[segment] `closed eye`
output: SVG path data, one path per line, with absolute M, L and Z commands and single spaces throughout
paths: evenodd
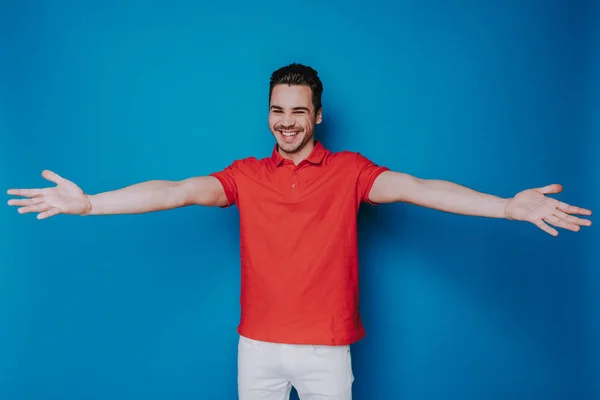
M 292 110 L 294 115 L 295 114 L 303 114 L 310 113 L 309 109 L 305 107 L 294 107 Z M 277 106 L 271 106 L 271 112 L 274 113 L 279 114 L 283 113 L 283 109 L 281 107 Z

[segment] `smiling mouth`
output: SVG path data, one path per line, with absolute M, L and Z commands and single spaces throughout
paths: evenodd
M 286 131 L 280 130 L 279 132 L 286 138 L 292 138 L 296 136 L 299 132 L 297 131 Z

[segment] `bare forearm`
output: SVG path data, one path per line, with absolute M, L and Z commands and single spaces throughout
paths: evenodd
M 416 179 L 416 188 L 414 197 L 411 197 L 411 202 L 427 207 L 439 210 L 457 214 L 495 218 L 505 218 L 505 212 L 506 206 L 509 200 L 497 196 L 479 192 L 461 185 L 452 182 L 441 180 L 430 180 Z
M 385 171 L 376 178 L 369 195 L 370 200 L 376 203 L 382 203 L 405 202 L 442 211 L 464 215 L 479 216 L 494 218 L 505 218 L 505 210 L 509 200 L 492 195 L 479 192 L 461 185 L 446 180 L 421 179 L 405 173 Z
M 183 182 L 177 181 L 153 180 L 136 184 L 119 189 L 87 196 L 91 204 L 91 210 L 85 215 L 127 214 L 134 214 L 158 211 L 179 207 L 185 205 L 181 196 L 177 196 L 177 188 L 181 186 Z

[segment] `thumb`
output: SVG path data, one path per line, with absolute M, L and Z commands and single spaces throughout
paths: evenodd
M 551 194 L 560 193 L 563 189 L 561 185 L 559 184 L 551 184 L 546 186 L 538 188 L 535 190 L 542 194 Z
M 57 184 L 63 183 L 66 180 L 57 174 L 49 170 L 45 170 L 41 173 L 44 178 Z

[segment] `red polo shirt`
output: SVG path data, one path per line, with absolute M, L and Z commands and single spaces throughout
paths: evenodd
M 353 152 L 330 152 L 317 141 L 315 147 L 307 159 L 296 166 L 289 160 L 282 158 L 275 147 L 271 157 L 260 159 L 251 157 L 236 161 L 222 171 L 211 174 L 222 182 L 230 206 L 237 205 L 240 217 L 241 249 L 241 318 L 238 331 L 241 335 L 258 340 L 291 344 L 312 344 L 345 345 L 361 340 L 365 335 L 359 311 L 357 230 L 357 212 L 362 201 L 369 202 L 368 194 L 376 177 L 388 168 L 378 166 L 360 154 Z

